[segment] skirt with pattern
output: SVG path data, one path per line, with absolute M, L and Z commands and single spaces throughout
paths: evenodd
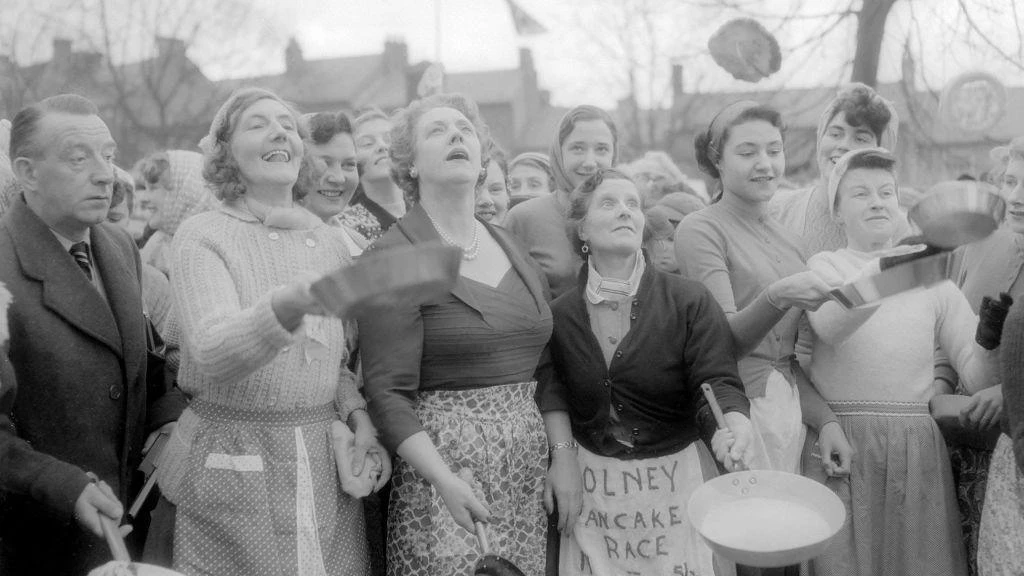
M 415 409 L 420 421 L 448 467 L 471 487 L 491 513 L 487 528 L 491 551 L 512 561 L 528 576 L 539 576 L 544 573 L 546 554 L 546 514 L 543 507 L 543 490 L 547 460 L 547 441 L 542 420 L 534 400 L 535 382 L 527 382 L 479 389 L 428 391 L 419 393 Z M 389 576 L 470 576 L 481 552 L 475 536 L 456 524 L 439 493 L 404 460 L 396 459 L 388 522 L 387 563 Z
M 981 519 L 977 563 L 979 576 L 1019 576 L 1024 574 L 1024 475 L 1016 465 L 1012 440 L 1004 433 L 999 438 L 993 454 L 988 479 L 988 487 Z
M 362 504 L 341 491 L 329 427 L 337 417 L 332 404 L 282 412 L 242 411 L 195 400 L 183 414 L 173 441 L 184 441 L 190 444 L 182 478 L 175 495 L 178 507 L 174 538 L 174 568 L 187 575 L 238 576 L 279 576 L 300 574 L 304 576 L 368 575 L 368 557 Z
M 846 523 L 824 553 L 812 562 L 814 576 L 965 576 L 967 571 L 958 510 L 948 452 L 943 438 L 925 403 L 863 402 L 829 402 L 855 452 L 850 476 L 841 478 L 825 478 L 820 462 L 805 457 L 805 474 L 824 482 L 840 497 L 847 509 Z

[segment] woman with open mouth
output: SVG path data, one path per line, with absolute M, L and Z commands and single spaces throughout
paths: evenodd
M 351 262 L 352 258 L 339 232 L 294 202 L 293 193 L 304 151 L 297 114 L 275 94 L 255 87 L 235 91 L 220 108 L 200 146 L 204 154 L 203 174 L 222 201 L 218 209 L 195 216 L 182 224 L 175 235 L 171 277 L 172 291 L 184 338 L 178 383 L 193 399 L 177 423 L 157 473 L 163 495 L 178 507 L 174 539 L 174 569 L 189 575 L 302 574 L 368 574 L 367 544 L 361 502 L 342 491 L 332 437 L 332 424 L 339 421 L 353 429 L 356 447 L 352 467 L 361 459 L 369 466 L 368 452 L 387 460 L 348 365 L 351 352 L 343 320 L 328 314 L 310 292 L 310 282 Z M 377 487 L 387 480 L 388 468 L 382 463 Z
M 415 101 L 394 116 L 390 153 L 396 180 L 415 203 L 408 213 L 369 249 L 371 253 L 414 244 L 442 242 L 461 251 L 459 278 L 449 293 L 426 305 L 401 305 L 359 320 L 359 347 L 370 410 L 388 448 L 398 454 L 393 482 L 388 523 L 387 563 L 390 576 L 469 576 L 482 553 L 475 536 L 475 522 L 485 522 L 492 549 L 530 575 L 544 573 L 547 520 L 541 500 L 547 459 L 547 440 L 534 396 L 536 367 L 552 330 L 543 275 L 508 232 L 474 216 L 474 190 L 484 179 L 483 163 L 490 137 L 474 102 L 458 94 L 439 94 Z
M 748 100 L 726 106 L 694 140 L 699 167 L 716 181 L 715 203 L 684 218 L 676 230 L 675 249 L 682 276 L 706 285 L 724 311 L 730 325 L 739 372 L 751 404 L 751 420 L 756 431 L 754 457 L 748 464 L 752 468 L 800 473 L 800 459 L 806 433 L 805 424 L 818 433 L 822 459 L 831 475 L 848 473 L 852 451 L 834 415 L 809 382 L 794 354 L 802 311 L 813 310 L 829 299 L 829 291 L 841 283 L 806 269 L 799 240 L 768 214 L 768 205 L 786 168 L 781 117 L 777 111 Z

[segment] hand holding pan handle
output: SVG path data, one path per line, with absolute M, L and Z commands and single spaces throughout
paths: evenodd
M 111 518 L 101 512 L 98 514 L 103 534 L 105 539 L 115 561 L 124 562 L 131 562 L 130 556 L 116 520 Z
M 525 576 L 523 572 L 510 561 L 507 559 L 491 552 L 484 523 L 478 520 L 474 522 L 477 538 L 482 550 L 482 555 L 474 567 L 473 576 Z
M 724 415 L 711 387 L 711 385 L 705 382 L 701 386 L 704 395 L 714 415 L 717 425 L 719 429 L 729 431 L 730 429 L 725 419 Z M 748 469 L 742 459 L 737 459 L 733 458 L 734 466 L 738 470 Z

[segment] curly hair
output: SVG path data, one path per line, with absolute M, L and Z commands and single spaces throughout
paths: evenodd
M 625 173 L 615 168 L 599 168 L 595 173 L 591 175 L 570 193 L 568 210 L 566 216 L 566 234 L 574 251 L 585 259 L 589 256 L 583 252 L 584 241 L 578 236 L 590 207 L 594 193 L 605 180 L 625 180 L 633 184 L 632 179 Z
M 142 159 L 139 163 L 137 169 L 142 181 L 148 189 L 155 185 L 160 184 L 167 189 L 173 184 L 164 176 L 169 176 L 170 164 L 166 151 L 159 151 L 151 154 Z
M 827 126 L 833 119 L 841 113 L 848 124 L 853 127 L 867 127 L 875 136 L 877 144 L 881 144 L 883 135 L 893 116 L 890 107 L 876 91 L 867 85 L 859 83 L 853 83 L 841 90 L 830 108 L 831 113 L 823 124 Z
M 220 108 L 212 121 L 209 134 L 199 143 L 204 155 L 203 177 L 210 183 L 216 197 L 221 200 L 233 200 L 245 194 L 246 188 L 242 180 L 238 164 L 231 152 L 230 141 L 242 113 L 257 102 L 266 99 L 275 100 L 281 104 L 298 120 L 299 116 L 294 107 L 274 93 L 264 89 L 245 86 L 234 91 Z
M 461 113 L 468 119 L 475 129 L 480 145 L 482 160 L 481 172 L 484 177 L 490 148 L 490 139 L 489 130 L 483 119 L 475 102 L 468 97 L 457 93 L 445 93 L 432 95 L 412 102 L 407 107 L 397 110 L 392 119 L 390 155 L 392 179 L 406 194 L 410 201 L 418 203 L 420 194 L 418 179 L 411 177 L 410 172 L 415 160 L 416 146 L 416 126 L 420 118 L 428 111 L 439 108 L 451 108 Z
M 352 122 L 344 112 L 322 112 L 305 114 L 299 119 L 300 132 L 303 136 L 303 140 L 308 144 L 323 145 L 327 144 L 340 134 L 346 134 L 352 137 L 353 131 Z M 300 168 L 298 177 L 292 189 L 293 200 L 302 200 L 316 184 L 318 169 L 315 167 L 307 146 Z

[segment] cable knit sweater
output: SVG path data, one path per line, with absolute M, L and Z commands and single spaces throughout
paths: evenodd
M 270 306 L 272 291 L 291 283 L 305 273 L 324 274 L 352 261 L 339 230 L 321 223 L 307 230 L 269 228 L 259 223 L 247 210 L 227 203 L 218 211 L 201 214 L 186 221 L 178 230 L 173 243 L 172 291 L 184 338 L 179 379 L 182 389 L 196 398 L 242 410 L 283 410 L 320 405 L 334 400 L 343 420 L 353 408 L 365 406 L 356 389 L 354 376 L 345 366 L 348 356 L 342 319 L 307 316 L 298 331 L 290 333 L 281 326 Z
M 320 275 L 352 262 L 340 230 L 313 218 L 306 229 L 271 228 L 261 224 L 240 202 L 226 202 L 216 211 L 203 213 L 184 222 L 175 235 L 172 250 L 172 293 L 183 336 L 178 385 L 193 398 L 241 410 L 272 412 L 333 403 L 343 422 L 354 409 L 366 407 L 353 374 L 347 367 L 350 349 L 345 336 L 346 323 L 339 319 L 307 316 L 296 332 L 283 329 L 271 307 L 272 292 L 311 272 Z M 179 420 L 174 437 L 180 441 L 170 443 L 160 469 L 160 486 L 168 500 L 176 502 L 195 432 L 201 420 L 188 409 Z

